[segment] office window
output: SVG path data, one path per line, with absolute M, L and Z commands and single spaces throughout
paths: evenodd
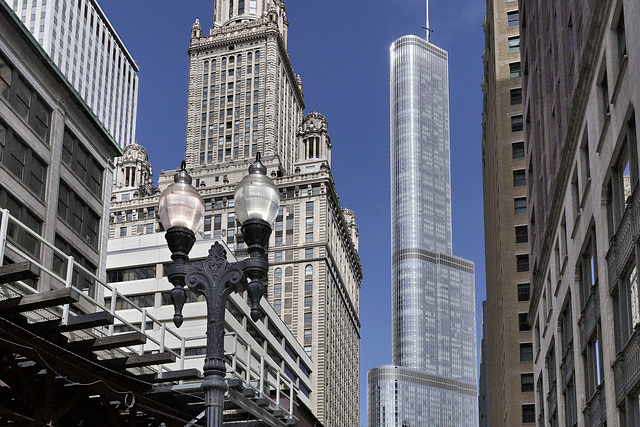
M 601 330 L 600 321 L 598 321 L 595 329 L 588 341 L 585 349 L 583 353 L 583 357 L 585 369 L 585 378 L 586 396 L 588 402 L 603 381 L 604 369 L 604 365 L 602 357 L 601 334 Z
M 515 88 L 510 90 L 510 105 L 517 105 L 522 104 L 522 89 L 520 88 Z
M 147 294 L 133 295 L 127 297 L 131 302 L 118 298 L 115 305 L 116 310 L 123 310 L 130 309 L 138 307 L 140 308 L 153 307 L 155 304 L 155 293 L 151 293 Z M 111 308 L 112 298 L 107 296 L 105 299 L 105 306 L 109 309 Z M 154 326 L 149 326 L 151 330 Z
M 2 164 L 17 178 L 21 181 L 41 199 L 44 199 L 47 166 L 46 163 L 37 156 L 30 146 L 25 143 L 15 135 L 12 129 L 5 126 L 0 121 L 0 154 Z
M 535 423 L 535 405 L 533 404 L 524 404 L 526 405 L 522 405 L 522 422 L 525 423 Z
M 514 187 L 518 187 L 525 186 L 526 184 L 526 178 L 525 171 L 524 169 L 520 169 L 518 170 L 514 170 L 513 173 L 513 185 Z
M 282 310 L 281 309 L 281 299 L 275 299 L 274 301 L 273 308 L 278 311 Z
M 624 10 L 625 9 L 621 8 L 620 13 L 616 27 L 615 31 L 616 33 L 617 50 L 618 56 L 618 63 L 622 63 L 624 58 L 627 53 L 627 47 L 625 30 L 624 15 Z
M 533 373 L 524 373 L 526 374 L 521 374 L 521 392 L 533 392 L 534 390 L 534 377 Z
M 527 243 L 528 241 L 528 226 L 526 225 L 515 226 L 515 239 L 516 243 Z
M 521 343 L 520 346 L 520 361 L 523 362 L 532 362 L 533 360 L 533 348 L 532 343 Z
M 140 266 L 128 268 L 114 269 L 107 270 L 107 283 L 112 283 L 148 279 L 156 277 L 156 265 L 143 265 L 145 266 Z
M 67 255 L 73 257 L 75 262 L 89 271 L 89 274 L 75 265 L 73 269 L 72 282 L 73 285 L 91 297 L 95 296 L 95 275 L 97 268 L 90 262 L 86 259 L 84 255 L 77 250 L 76 245 L 71 245 L 56 234 L 55 239 L 55 247 Z M 61 256 L 57 253 L 53 254 L 53 269 L 59 276 L 64 278 L 66 274 L 67 264 L 67 258 Z
M 510 117 L 511 121 L 511 131 L 514 132 L 518 132 L 523 130 L 523 117 L 522 113 L 517 115 L 513 115 Z
M 511 79 L 521 77 L 521 63 L 519 60 L 518 62 L 514 62 L 509 64 L 509 76 Z
M 150 234 L 153 233 L 153 224 L 146 224 L 146 234 Z
M 529 331 L 532 329 L 531 328 L 527 319 L 528 313 L 520 313 L 518 314 L 519 322 L 519 331 Z
M 515 36 L 513 37 L 509 37 L 508 42 L 508 49 L 509 53 L 516 53 L 520 51 L 520 38 L 519 36 Z
M 627 200 L 638 181 L 639 177 L 637 150 L 637 133 L 635 119 L 635 111 L 632 110 L 630 119 L 623 130 L 625 134 L 615 163 L 611 169 L 611 177 L 607 185 L 607 194 L 608 198 L 607 211 L 608 229 L 610 238 L 615 233 L 627 207 L 628 209 Z
M 308 292 L 313 290 L 313 281 L 311 280 L 305 280 L 305 292 Z
M 127 227 L 120 227 L 120 237 L 126 237 L 127 233 Z
M 307 308 L 311 308 L 312 306 L 312 296 L 305 296 L 304 303 L 304 307 Z
M 31 211 L 19 201 L 11 196 L 6 190 L 0 187 L 0 206 L 9 210 L 10 214 L 16 218 L 32 231 L 38 234 L 42 233 L 42 221 Z M 8 239 L 30 254 L 38 258 L 40 251 L 40 242 L 25 230 L 10 223 L 7 232 Z
M 12 67 L 7 63 L 4 57 L 0 56 L 0 94 L 3 98 L 8 99 L 11 86 L 12 77 L 13 71 Z
M 313 242 L 313 232 L 310 232 L 305 234 L 305 241 L 306 243 L 310 243 Z
M 507 12 L 507 19 L 508 27 L 517 27 L 519 24 L 519 11 L 509 11 L 511 12 Z
M 69 226 L 77 232 L 87 243 L 96 248 L 98 241 L 97 237 L 99 230 L 100 216 L 93 211 L 80 196 L 79 196 L 65 183 L 61 181 L 60 183 L 57 212 L 58 216 Z
M 520 302 L 525 301 L 529 301 L 530 299 L 530 283 L 518 283 L 517 285 L 518 301 Z
M 597 296 L 598 272 L 595 233 L 595 229 L 592 228 L 587 241 L 585 248 L 578 261 L 578 265 L 576 267 L 576 271 L 580 289 L 580 294 L 581 308 L 584 308 L 587 304 L 591 295 Z
M 527 213 L 527 206 L 526 197 L 517 197 L 519 198 L 514 198 L 514 214 L 517 215 L 522 215 Z
M 599 89 L 599 93 L 601 101 L 601 112 L 604 117 L 609 113 L 610 109 L 610 98 L 608 84 L 608 78 L 606 68 L 604 74 L 598 85 Z
M 520 254 L 516 255 L 516 262 L 517 272 L 525 272 L 529 271 L 529 255 L 527 254 Z
M 512 159 L 521 159 L 525 157 L 525 152 L 524 143 L 523 141 L 520 141 L 512 143 Z
M 305 251 L 305 259 L 309 259 L 313 258 L 313 248 L 306 248 Z
M 84 183 L 91 191 L 95 195 L 100 198 L 102 193 L 102 183 L 103 169 L 95 158 L 88 152 L 83 143 L 74 136 L 69 129 L 65 128 L 63 139 L 62 161 L 72 170 L 74 175 Z
M 312 338 L 312 329 L 305 329 L 304 332 L 304 339 L 305 341 L 313 339 Z
M 312 313 L 310 312 L 306 312 L 308 313 L 304 313 L 304 323 L 307 324 L 312 324 Z
M 30 126 L 40 138 L 47 142 L 49 137 L 49 129 L 52 110 L 47 106 L 39 95 L 25 81 L 20 73 L 16 70 L 0 54 L 0 95 L 7 100 L 14 109 L 18 115 L 25 119 Z

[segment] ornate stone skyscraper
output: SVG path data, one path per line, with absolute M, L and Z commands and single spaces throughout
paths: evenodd
M 300 78 L 294 72 L 286 50 L 288 22 L 284 2 L 280 0 L 262 0 L 234 1 L 215 2 L 214 23 L 209 36 L 204 36 L 199 21 L 193 25 L 189 50 L 190 66 L 186 159 L 188 167 L 217 164 L 255 157 L 255 152 L 260 151 L 264 156 L 273 157 L 279 175 L 292 173 L 295 159 L 295 139 L 302 119 L 304 104 Z
M 474 267 L 472 263 L 452 255 L 449 144 L 448 71 L 447 52 L 417 36 L 404 36 L 391 45 L 391 103 L 391 173 L 393 366 L 375 368 L 368 372 L 368 426 L 474 426 L 478 424 L 477 407 L 474 280 Z
M 235 184 L 244 176 L 257 151 L 262 152 L 262 160 L 281 193 L 281 204 L 269 245 L 270 275 L 266 297 L 313 360 L 312 390 L 305 390 L 292 373 L 294 383 L 310 397 L 315 414 L 326 427 L 356 426 L 359 422 L 359 298 L 362 273 L 358 250 L 358 231 L 353 212 L 340 206 L 331 171 L 331 142 L 327 121 L 321 113 L 313 112 L 303 117 L 304 103 L 300 78 L 294 72 L 286 50 L 288 23 L 284 2 L 280 0 L 221 0 L 215 2 L 213 29 L 206 36 L 197 20 L 191 30 L 186 149 L 185 154 L 188 169 L 205 202 L 206 210 L 202 238 L 223 240 L 240 257 L 246 256 L 244 240 L 235 218 L 233 194 Z M 126 191 L 122 188 L 112 206 L 112 238 L 154 232 L 158 225 L 152 205 L 157 206 L 157 195 L 142 196 L 142 192 Z M 160 191 L 173 181 L 174 170 L 159 174 Z M 287 373 L 288 366 L 273 353 L 275 362 Z M 249 332 L 254 327 L 248 322 L 245 326 Z M 266 351 L 270 354 L 269 343 L 265 342 Z

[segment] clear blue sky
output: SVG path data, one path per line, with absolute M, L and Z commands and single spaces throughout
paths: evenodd
M 327 117 L 332 144 L 332 169 L 341 203 L 356 213 L 360 236 L 360 252 L 364 276 L 361 291 L 361 424 L 366 425 L 366 373 L 370 368 L 391 363 L 390 219 L 389 172 L 389 47 L 393 40 L 407 34 L 424 35 L 425 0 L 286 0 L 289 22 L 289 52 L 295 72 L 301 75 L 307 109 L 305 113 L 317 111 Z M 198 18 L 206 35 L 212 24 L 213 0 L 99 0 L 101 6 L 140 68 L 137 134 L 137 141 L 147 148 L 156 176 L 161 169 L 175 169 L 184 155 L 187 99 L 188 60 L 187 51 L 192 23 Z M 473 261 L 476 267 L 476 302 L 478 332 L 480 327 L 481 303 L 485 296 L 481 155 L 482 67 L 484 0 L 431 0 L 429 19 L 433 31 L 431 41 L 449 52 L 452 196 L 454 254 Z

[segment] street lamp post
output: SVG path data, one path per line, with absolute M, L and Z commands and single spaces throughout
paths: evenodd
M 168 279 L 174 286 L 171 297 L 175 310 L 173 322 L 179 328 L 183 321 L 182 308 L 186 300 L 186 287 L 197 294 L 205 296 L 207 307 L 207 340 L 203 387 L 205 395 L 205 410 L 208 427 L 223 426 L 224 397 L 227 387 L 225 380 L 226 369 L 224 357 L 225 311 L 228 296 L 233 292 L 248 291 L 251 309 L 251 317 L 255 322 L 263 317 L 259 304 L 264 292 L 263 282 L 267 275 L 268 267 L 265 247 L 272 231 L 271 226 L 276 216 L 279 204 L 279 190 L 266 174 L 267 169 L 260 161 L 260 152 L 249 169 L 249 173 L 237 184 L 234 195 L 236 218 L 240 222 L 249 257 L 239 262 L 227 262 L 226 249 L 217 241 L 209 249 L 208 257 L 202 266 L 188 265 L 188 255 L 195 242 L 195 232 L 199 231 L 204 219 L 204 200 L 191 184 L 192 180 L 185 168 L 185 161 L 174 178 L 174 183 L 164 190 L 159 199 L 159 217 L 166 231 L 166 238 L 173 262 L 168 271 Z

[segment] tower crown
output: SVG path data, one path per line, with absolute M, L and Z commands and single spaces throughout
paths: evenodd
M 214 28 L 228 25 L 232 25 L 264 17 L 271 22 L 276 22 L 283 31 L 288 24 L 284 0 L 219 0 L 215 2 L 214 11 Z

